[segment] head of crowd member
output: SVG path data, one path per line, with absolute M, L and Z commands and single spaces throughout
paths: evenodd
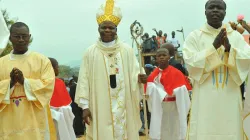
M 164 33 L 165 38 L 167 38 L 167 33 Z
M 163 33 L 162 30 L 159 30 L 158 36 L 159 35 L 161 37 Z
M 175 38 L 175 31 L 172 31 L 171 35 L 172 33 L 172 38 Z
M 147 33 L 144 34 L 144 35 L 147 40 L 149 38 L 149 34 Z
M 151 64 L 145 64 L 145 71 L 147 75 L 150 75 L 153 70 L 154 70 L 154 66 Z
M 166 48 L 169 52 L 170 57 L 174 56 L 175 54 L 175 49 L 173 44 L 169 43 L 165 43 L 161 45 L 161 48 Z

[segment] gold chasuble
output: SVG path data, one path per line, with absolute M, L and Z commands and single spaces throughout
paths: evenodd
M 53 92 L 55 75 L 49 59 L 46 57 L 37 53 L 29 51 L 22 55 L 18 55 L 10 54 L 0 58 L 0 124 L 0 139 L 3 140 L 56 140 L 56 135 L 55 130 L 52 119 L 49 106 L 49 102 Z M 18 83 L 10 89 L 10 73 L 13 68 L 17 68 L 21 70 L 25 78 L 23 86 Z

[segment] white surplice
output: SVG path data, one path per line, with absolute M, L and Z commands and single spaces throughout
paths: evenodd
M 248 75 L 248 80 L 246 85 L 246 89 L 245 100 L 244 105 L 243 120 L 244 118 L 243 123 L 244 134 L 245 140 L 249 140 L 250 136 L 250 78 L 249 80 L 250 76 L 250 72 Z
M 55 108 L 51 107 L 51 109 L 52 115 L 57 132 L 57 139 L 60 140 L 76 140 L 76 138 L 73 127 L 74 114 L 72 112 L 71 106 L 69 105 L 67 106 L 62 107 L 58 108 Z
M 161 71 L 157 77 L 156 77 L 154 82 L 148 82 L 147 87 L 147 94 L 151 100 L 152 105 L 151 116 L 150 133 L 150 138 L 153 140 L 184 140 L 186 136 L 187 126 L 187 117 L 190 105 L 190 101 L 188 91 L 185 85 L 178 87 L 173 90 L 173 96 L 177 97 L 176 98 L 176 101 L 170 102 L 163 102 L 164 98 L 168 97 L 168 96 L 162 84 L 161 84 L 159 79 L 161 78 Z
M 188 131 L 187 140 L 243 140 L 242 117 L 241 118 L 242 106 L 242 101 L 240 89 L 240 85 L 245 81 L 249 71 L 250 61 L 250 47 L 245 41 L 242 35 L 231 29 L 230 25 L 227 24 L 220 28 L 216 29 L 207 24 L 200 29 L 193 31 L 186 39 L 183 49 L 183 55 L 190 77 L 194 80 L 192 92 L 192 101 L 190 115 L 190 121 Z M 230 53 L 224 51 L 224 46 L 222 46 L 216 50 L 213 45 L 214 40 L 224 26 L 226 27 L 228 39 L 231 45 Z

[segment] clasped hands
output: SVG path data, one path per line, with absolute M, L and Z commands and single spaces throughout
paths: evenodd
M 225 28 L 224 28 L 222 29 L 221 30 L 219 34 L 218 34 L 213 43 L 213 45 L 215 48 L 216 49 L 220 48 L 222 44 L 224 46 L 225 50 L 225 52 L 230 52 L 231 45 L 227 36 L 227 33 Z
M 10 82 L 12 88 L 16 83 L 18 83 L 22 85 L 24 84 L 24 77 L 22 71 L 16 68 L 13 68 L 10 74 L 11 81 Z

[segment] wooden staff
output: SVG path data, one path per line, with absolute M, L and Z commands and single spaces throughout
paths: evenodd
M 139 22 L 135 21 L 135 22 L 131 24 L 130 29 L 132 37 L 132 38 L 136 43 L 139 57 L 139 61 L 140 73 L 143 73 L 142 68 L 142 63 L 141 59 L 142 55 L 141 56 L 142 50 L 142 46 L 139 44 L 138 39 L 138 38 L 140 39 L 143 33 L 143 28 Z M 146 139 L 148 139 L 148 122 L 147 118 L 146 101 L 146 95 L 145 95 L 143 90 L 143 86 L 141 83 L 139 86 L 140 92 L 143 96 L 143 101 L 144 115 L 145 125 L 144 125 L 145 127 Z

